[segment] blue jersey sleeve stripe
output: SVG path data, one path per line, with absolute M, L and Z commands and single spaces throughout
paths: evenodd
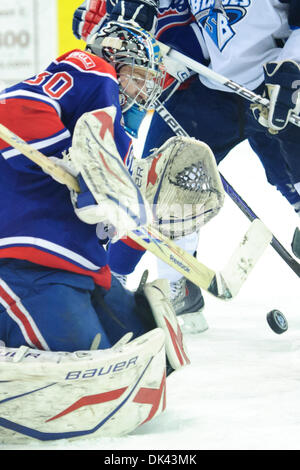
M 50 137 L 46 139 L 35 141 L 30 141 L 29 144 L 31 144 L 35 149 L 39 150 L 52 147 L 51 146 L 57 145 L 58 141 L 60 144 L 63 140 L 72 138 L 70 133 L 67 129 L 63 129 L 65 130 L 61 131 L 55 135 Z M 16 149 L 11 147 L 9 149 L 1 152 L 3 158 L 7 160 L 8 159 L 22 154 Z

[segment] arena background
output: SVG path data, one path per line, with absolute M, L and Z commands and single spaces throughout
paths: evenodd
M 84 42 L 76 39 L 72 32 L 72 18 L 75 8 L 82 2 L 80 0 L 0 0 L 0 89 L 4 88 L 27 78 L 43 70 L 54 58 L 71 49 L 84 47 Z

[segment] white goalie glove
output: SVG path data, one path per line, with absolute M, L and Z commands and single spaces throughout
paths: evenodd
M 218 213 L 224 203 L 224 191 L 213 153 L 206 144 L 195 139 L 186 137 L 172 137 L 166 141 L 164 145 L 145 159 L 135 160 L 133 166 L 133 179 L 142 192 L 151 206 L 154 218 L 153 224 L 166 236 L 177 239 L 196 231 Z
M 0 399 L 2 403 L 1 418 L 1 444 L 14 445 L 29 445 L 43 441 L 54 441 L 59 442 L 63 439 L 85 438 L 89 436 L 97 438 L 125 436 L 162 413 L 166 407 L 165 398 L 166 383 L 165 336 L 161 328 L 156 328 L 129 342 L 125 341 L 128 335 L 110 349 L 68 352 L 42 351 L 25 347 L 11 348 L 0 347 Z M 155 408 L 151 402 L 151 394 L 155 395 Z M 149 391 L 150 399 L 145 401 L 145 391 Z

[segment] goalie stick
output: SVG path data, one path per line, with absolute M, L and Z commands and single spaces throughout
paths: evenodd
M 293 252 L 296 257 L 300 258 L 300 231 L 298 227 L 296 227 L 293 237 L 292 243 L 291 246 Z
M 182 77 L 187 77 L 188 75 L 187 68 L 205 77 L 209 80 L 222 85 L 244 98 L 254 103 L 259 104 L 267 108 L 269 108 L 270 101 L 266 98 L 253 92 L 222 75 L 201 64 L 182 53 L 158 41 L 159 46 L 164 58 L 164 62 L 168 73 L 176 78 L 180 81 L 182 81 Z M 300 128 L 300 116 L 292 112 L 288 121 Z M 179 67 L 178 61 L 183 66 Z
M 225 191 L 251 222 L 255 220 L 260 220 L 259 218 L 241 197 L 234 189 L 221 173 L 220 174 L 221 180 Z M 155 107 L 156 111 L 169 126 L 173 131 L 175 135 L 188 136 L 187 132 L 182 127 L 165 107 L 158 99 L 155 103 Z M 300 278 L 300 265 L 272 233 L 271 245 L 274 249 L 295 273 Z M 299 248 L 300 242 L 294 241 L 293 245 L 294 249 L 294 254 L 298 255 L 295 246 Z M 298 231 L 294 236 L 294 240 L 299 240 L 300 238 Z
M 227 300 L 236 296 L 251 271 L 271 241 L 272 236 L 269 230 L 258 219 L 253 221 L 251 225 L 223 271 L 216 272 L 203 264 L 153 228 L 140 227 L 129 234 L 132 239 L 176 270 L 195 284 L 219 299 Z M 53 174 L 59 182 L 78 192 L 79 188 L 77 179 L 52 162 L 44 155 L 0 123 L 0 138 L 16 148 L 24 155 L 46 170 L 48 174 Z M 84 178 L 89 178 L 89 174 L 83 174 Z M 89 181 L 85 180 L 90 189 Z M 94 161 L 95 166 L 99 163 Z

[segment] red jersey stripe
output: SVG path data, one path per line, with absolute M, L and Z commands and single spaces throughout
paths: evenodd
M 96 272 L 82 268 L 58 256 L 45 252 L 34 247 L 28 247 L 13 247 L 0 249 L 0 258 L 7 258 L 27 260 L 28 261 L 40 265 L 52 268 L 74 272 L 86 276 L 92 277 L 95 283 L 96 284 L 101 286 L 108 290 L 111 285 L 111 273 L 108 265 L 103 266 L 100 270 Z
M 50 105 L 41 101 L 18 98 L 13 98 L 6 100 L 7 106 L 4 105 L 0 106 L 0 122 L 24 140 L 28 142 L 36 139 L 41 140 L 57 133 L 65 129 L 63 124 L 54 108 Z M 11 146 L 0 139 L 0 150 Z

